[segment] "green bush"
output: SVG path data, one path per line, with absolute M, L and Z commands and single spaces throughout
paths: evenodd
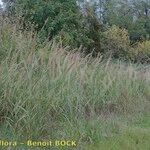
M 81 46 L 79 45 L 84 45 L 84 46 L 88 45 L 89 41 L 90 41 L 86 35 L 87 31 L 86 25 L 84 25 L 84 21 L 82 13 L 77 5 L 76 1 L 74 0 L 51 0 L 47 1 L 39 0 L 31 0 L 33 1 L 27 0 L 16 0 L 14 4 L 12 6 L 10 10 L 11 11 L 11 15 L 20 16 L 20 20 L 19 20 L 23 25 L 23 29 L 29 29 L 30 31 L 31 25 L 32 25 L 35 31 L 38 32 L 38 36 L 40 37 L 42 43 L 45 39 L 52 40 L 53 38 L 60 39 L 60 37 L 64 45 L 68 45 L 74 48 Z

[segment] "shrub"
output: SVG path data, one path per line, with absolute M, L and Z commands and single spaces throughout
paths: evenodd
M 127 58 L 128 56 L 128 51 L 130 47 L 130 41 L 128 33 L 128 31 L 124 29 L 118 28 L 120 27 L 113 25 L 115 26 L 110 27 L 107 31 L 105 31 L 106 40 L 104 45 L 105 53 L 106 53 L 110 56 L 111 55 L 112 57 L 119 58 Z
M 134 48 L 133 55 L 135 58 L 134 58 L 136 62 L 146 63 L 150 63 L 150 40 L 146 40 L 148 41 L 138 42 L 137 44 Z

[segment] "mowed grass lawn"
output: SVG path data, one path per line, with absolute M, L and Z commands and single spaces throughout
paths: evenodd
M 72 140 L 77 141 L 77 147 L 33 147 L 36 149 L 55 149 L 98 150 L 150 150 L 150 66 L 126 64 L 119 61 L 114 63 L 112 60 L 102 61 L 101 57 L 93 59 L 90 55 L 83 58 L 78 52 L 71 53 L 67 51 L 68 47 L 62 47 L 61 43 L 57 44 L 54 42 L 46 42 L 40 45 L 37 38 L 30 34 L 22 33 L 7 24 L 1 29 L 0 40 L 0 139 L 3 140 L 23 142 L 27 140 L 43 141 L 50 140 Z M 0 149 L 33 149 L 30 147 L 2 147 L 1 145 Z

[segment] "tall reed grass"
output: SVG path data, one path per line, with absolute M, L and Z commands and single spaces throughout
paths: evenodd
M 101 148 L 105 150 L 110 149 L 116 141 L 116 149 L 124 149 L 127 147 L 132 150 L 132 146 L 139 146 L 148 150 L 148 139 L 150 131 L 149 113 L 150 107 L 150 75 L 149 66 L 138 66 L 131 64 L 124 64 L 120 61 L 114 63 L 111 59 L 102 62 L 101 56 L 93 59 L 90 55 L 83 57 L 77 50 L 73 52 L 68 51 L 69 47 L 63 47 L 61 44 L 54 41 L 39 44 L 38 39 L 32 32 L 26 32 L 18 31 L 16 27 L 5 20 L 0 28 L 0 132 L 0 139 L 24 141 L 29 139 L 38 140 L 60 139 L 77 140 L 78 146 L 74 149 L 94 149 L 98 150 Z M 131 140 L 138 140 L 141 145 L 134 145 Z M 141 136 L 147 140 L 142 144 Z M 132 143 L 128 146 L 128 139 Z M 69 149 L 67 146 L 63 149 Z M 62 147 L 57 148 L 61 149 Z

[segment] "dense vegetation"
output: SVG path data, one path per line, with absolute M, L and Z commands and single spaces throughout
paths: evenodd
M 93 3 L 76 2 L 72 0 L 8 0 L 4 11 L 0 16 L 0 132 L 0 149 L 17 150 L 28 150 L 33 149 L 40 150 L 45 149 L 60 150 L 62 149 L 67 150 L 71 149 L 82 150 L 149 150 L 150 128 L 150 68 L 149 64 L 150 48 L 149 29 L 144 24 L 148 25 L 149 9 L 148 1 L 130 1 L 137 5 L 129 5 L 130 2 L 118 0 L 100 0 Z M 72 140 L 77 142 L 77 146 L 73 147 L 64 146 L 40 147 L 30 147 L 25 144 L 18 144 L 18 146 L 1 146 L 1 140 L 10 141 L 25 142 L 28 140 L 39 141 Z M 133 13 L 126 13 L 129 6 L 135 7 L 143 18 L 136 16 L 136 20 L 131 20 Z M 113 9 L 116 5 L 115 1 L 119 4 L 117 8 Z M 130 27 L 125 25 L 124 20 Z M 123 16 L 128 18 L 128 19 L 122 18 Z M 98 55 L 99 51 L 102 55 Z M 110 12 L 112 8 L 113 13 Z M 125 15 L 131 16 L 129 18 Z M 141 62 L 141 64 L 134 62 Z
M 73 48 L 83 46 L 85 54 L 93 53 L 93 56 L 97 56 L 98 52 L 104 55 L 104 57 L 112 57 L 121 59 L 126 60 L 130 60 L 134 62 L 149 63 L 150 61 L 150 4 L 149 0 L 107 0 L 99 0 L 91 1 L 87 2 L 83 0 L 49 0 L 45 1 L 41 0 L 14 0 L 3 0 L 6 4 L 6 9 L 10 16 L 14 16 L 18 18 L 23 24 L 23 29 L 28 29 L 32 26 L 38 33 L 40 37 L 42 42 L 47 38 L 50 40 L 55 38 L 59 41 L 61 39 L 64 45 L 69 45 Z

